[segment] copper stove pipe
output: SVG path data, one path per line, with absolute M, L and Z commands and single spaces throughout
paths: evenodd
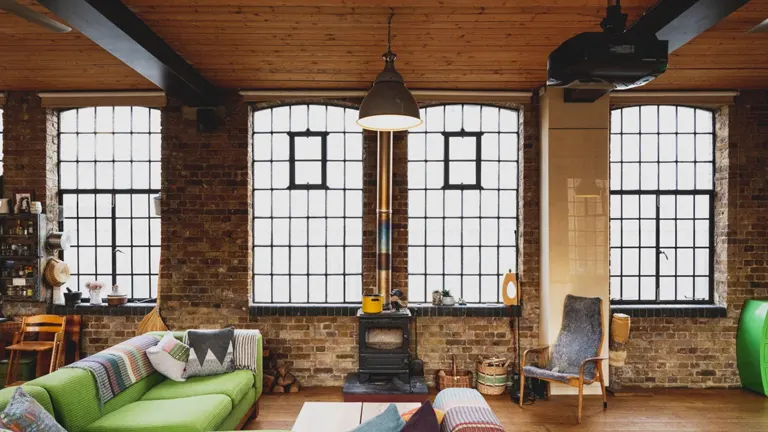
M 392 132 L 378 131 L 377 161 L 377 268 L 377 293 L 381 296 L 384 309 L 390 309 L 391 278 L 392 266 L 392 187 Z

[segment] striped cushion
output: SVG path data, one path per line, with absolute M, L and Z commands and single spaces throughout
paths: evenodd
M 460 388 L 450 388 L 439 392 L 435 399 L 434 408 L 446 411 L 455 406 L 477 406 L 488 407 L 487 403 L 481 394 L 476 389 Z
M 498 419 L 489 407 L 473 406 L 455 406 L 447 411 L 443 421 L 441 431 L 444 432 L 492 432 L 505 431 Z
M 190 350 L 189 346 L 177 340 L 169 330 L 157 345 L 148 349 L 146 353 L 155 369 L 162 374 L 172 380 L 177 381 L 185 381 L 183 376 Z
M 481 394 L 476 389 L 456 388 L 442 390 L 436 397 L 434 405 L 435 409 L 445 410 L 445 415 L 440 427 L 442 432 L 490 432 L 505 431 Z
M 176 360 L 186 362 L 189 356 L 189 347 L 176 339 L 172 333 L 168 332 L 164 338 L 158 343 L 157 347 L 167 353 Z
M 252 370 L 256 374 L 259 362 L 258 345 L 260 334 L 260 330 L 242 330 L 236 329 L 234 333 L 234 361 L 236 369 Z

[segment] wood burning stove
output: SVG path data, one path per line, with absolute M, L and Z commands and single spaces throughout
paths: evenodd
M 368 314 L 358 313 L 359 325 L 359 377 L 360 383 L 365 383 L 372 379 L 389 379 L 396 378 L 407 384 L 410 379 L 409 367 L 410 359 L 410 339 L 409 326 L 411 319 L 411 313 L 406 309 L 399 312 L 394 311 L 377 314 Z
M 411 313 L 407 308 L 399 311 L 388 310 L 378 314 L 364 314 L 360 309 L 357 314 L 359 325 L 359 357 L 358 372 L 348 374 L 344 387 L 344 401 L 349 402 L 424 402 L 428 393 L 423 375 L 416 376 L 410 374 L 410 331 Z

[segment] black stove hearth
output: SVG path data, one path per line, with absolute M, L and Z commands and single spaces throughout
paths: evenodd
M 381 401 L 400 402 L 422 402 L 428 392 L 423 376 L 412 376 L 410 372 L 410 327 L 411 315 L 409 310 L 405 309 L 400 311 L 387 311 L 377 314 L 364 314 L 361 309 L 357 315 L 359 323 L 359 359 L 358 372 L 348 374 L 344 387 L 344 399 L 348 402 L 377 402 Z

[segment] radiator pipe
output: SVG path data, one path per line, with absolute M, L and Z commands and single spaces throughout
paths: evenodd
M 377 160 L 377 293 L 381 295 L 384 310 L 391 308 L 390 297 L 391 290 L 392 256 L 391 252 L 392 246 L 392 140 L 392 132 L 379 130 L 378 135 Z

